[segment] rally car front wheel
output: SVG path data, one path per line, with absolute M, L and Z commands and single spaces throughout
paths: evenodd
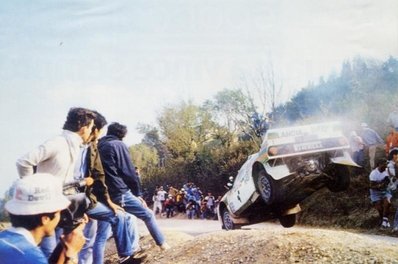
M 227 208 L 224 208 L 222 212 L 222 217 L 223 229 L 228 230 L 240 229 L 241 225 L 238 225 L 233 222 L 232 217 L 230 214 L 230 213 Z
M 275 186 L 273 179 L 267 174 L 265 170 L 263 170 L 259 172 L 259 174 L 257 182 L 258 190 L 264 202 L 268 205 L 272 203 L 274 199 L 274 190 L 275 192 L 274 184 Z

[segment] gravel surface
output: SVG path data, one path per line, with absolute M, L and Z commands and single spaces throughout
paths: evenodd
M 216 231 L 195 236 L 189 235 L 185 232 L 167 229 L 164 233 L 171 249 L 165 252 L 161 251 L 153 242 L 150 236 L 146 235 L 140 240 L 140 244 L 146 248 L 147 257 L 143 263 L 169 264 L 202 263 L 262 263 L 380 263 L 398 263 L 398 243 L 386 241 L 371 237 L 344 231 L 307 228 L 294 228 L 290 229 L 276 228 L 266 228 L 255 230 Z M 110 255 L 106 263 L 117 263 L 115 255 Z M 207 225 L 204 221 L 202 225 Z

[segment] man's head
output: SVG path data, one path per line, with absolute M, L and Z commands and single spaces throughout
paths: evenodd
M 94 112 L 88 109 L 77 107 L 75 108 L 71 108 L 67 114 L 67 118 L 64 124 L 63 129 L 68 130 L 72 132 L 78 133 L 81 138 L 82 138 L 83 142 L 88 142 L 94 123 L 95 116 Z
M 108 126 L 107 135 L 111 135 L 116 137 L 121 140 L 126 136 L 127 132 L 127 128 L 126 126 L 116 122 L 112 123 Z
M 31 230 L 42 227 L 45 235 L 52 235 L 60 219 L 60 211 L 68 207 L 70 202 L 62 193 L 62 183 L 55 176 L 44 173 L 37 173 L 23 178 L 16 182 L 13 187 L 13 197 L 5 205 L 5 209 L 9 212 L 12 225 L 15 227 L 22 227 Z
M 97 111 L 93 111 L 94 115 L 95 113 L 94 125 L 93 125 L 89 140 L 90 142 L 98 140 L 102 132 L 104 127 L 106 126 L 107 122 L 104 116 L 98 112 Z
M 389 160 L 391 160 L 395 162 L 397 162 L 398 160 L 398 148 L 396 148 L 392 149 L 389 153 Z
M 384 158 L 382 158 L 378 160 L 376 164 L 377 167 L 380 172 L 386 171 L 385 170 L 387 167 L 387 160 Z

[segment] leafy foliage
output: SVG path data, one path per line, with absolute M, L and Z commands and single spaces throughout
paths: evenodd
M 177 105 L 165 107 L 158 117 L 158 127 L 141 125 L 140 130 L 144 135 L 143 143 L 132 147 L 133 161 L 142 168 L 144 186 L 150 189 L 154 189 L 155 185 L 167 185 L 180 186 L 186 182 L 193 182 L 206 191 L 211 191 L 218 195 L 224 192 L 223 187 L 230 175 L 235 176 L 241 166 L 248 156 L 258 150 L 261 140 L 254 131 L 251 117 L 257 111 L 249 92 L 247 96 L 239 89 L 225 89 L 215 95 L 212 100 L 208 100 L 200 106 L 187 102 L 183 102 Z M 304 123 L 322 121 L 326 119 L 339 119 L 346 123 L 346 130 L 355 130 L 360 122 L 366 122 L 383 136 L 387 133 L 386 117 L 398 100 L 398 60 L 392 57 L 383 62 L 358 57 L 350 61 L 343 62 L 340 74 L 332 74 L 325 80 L 322 76 L 317 84 L 310 83 L 288 101 L 276 107 L 268 107 L 275 110 L 271 114 L 274 126 L 282 126 L 294 123 Z

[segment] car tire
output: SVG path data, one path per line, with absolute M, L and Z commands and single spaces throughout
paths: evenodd
M 261 196 L 263 201 L 268 205 L 272 203 L 274 199 L 274 182 L 272 178 L 267 174 L 265 170 L 263 170 L 259 172 L 257 183 L 258 190 Z
M 287 228 L 293 227 L 295 225 L 296 221 L 296 214 L 290 214 L 288 215 L 284 215 L 279 217 L 280 224 L 284 227 Z
M 231 216 L 229 211 L 225 208 L 222 212 L 222 219 L 223 229 L 227 230 L 227 231 L 236 229 L 240 229 L 241 225 L 238 225 L 234 223 Z
M 326 172 L 328 175 L 332 177 L 332 180 L 327 185 L 327 187 L 330 191 L 335 192 L 339 192 L 347 190 L 350 184 L 350 175 L 348 167 L 342 165 L 334 164 L 328 168 Z

